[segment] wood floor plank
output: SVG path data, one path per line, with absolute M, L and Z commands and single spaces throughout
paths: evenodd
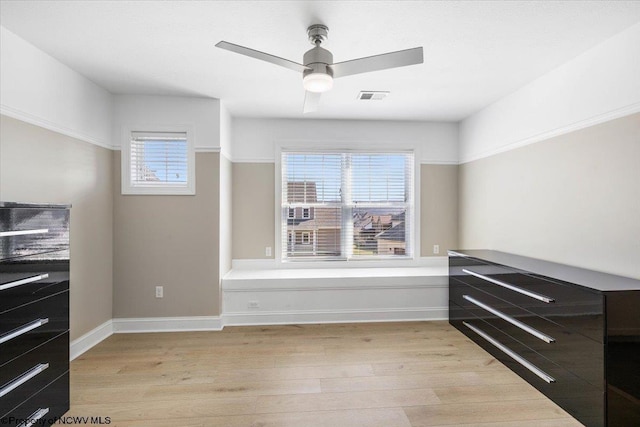
M 374 409 L 293 413 L 275 414 L 265 414 L 184 419 L 180 418 L 160 420 L 153 420 L 153 427 L 254 427 L 304 427 L 308 426 L 321 427 L 412 427 L 403 411 L 399 408 L 384 409 Z M 149 421 L 130 421 L 117 422 L 114 427 L 149 427 Z
M 544 395 L 532 386 L 527 383 L 518 382 L 511 384 L 495 384 L 491 386 L 491 392 L 487 393 L 487 385 L 459 387 L 460 386 L 450 387 L 434 388 L 433 390 L 436 395 L 443 404 L 481 402 L 521 400 L 525 400 L 548 399 Z
M 318 410 L 326 411 L 334 410 L 374 408 L 391 408 L 395 407 L 437 404 L 440 401 L 432 389 L 414 389 L 412 390 L 390 390 L 341 393 L 327 393 L 300 395 L 262 396 L 257 397 L 256 413 L 303 412 Z
M 487 370 L 494 370 L 509 369 L 492 357 L 466 358 L 462 359 L 458 358 L 447 358 L 440 356 L 431 359 L 419 362 L 389 363 L 376 363 L 372 364 L 373 371 L 377 376 L 396 375 L 411 375 L 424 374 L 441 371 L 453 372 Z
M 144 396 L 146 399 L 155 400 L 164 400 L 174 398 L 182 398 L 187 399 L 212 397 L 214 398 L 232 396 L 247 396 L 289 394 L 295 394 L 318 393 L 321 391 L 320 386 L 320 380 L 314 379 L 300 380 L 258 381 L 199 383 L 174 385 L 150 386 Z
M 559 419 L 547 419 L 541 422 L 541 420 L 525 421 L 510 421 L 500 422 L 478 423 L 462 424 L 456 423 L 454 427 L 583 427 L 583 424 L 572 418 L 567 417 Z M 446 425 L 430 426 L 433 427 L 452 427 L 451 423 Z
M 522 384 L 523 380 L 509 371 L 489 372 L 442 372 L 425 375 L 382 376 L 370 377 L 363 377 L 348 379 L 341 378 L 320 380 L 323 392 L 344 392 L 401 389 L 408 389 L 465 386 L 481 385 L 486 386 L 497 384 Z
M 72 410 L 75 405 L 90 404 L 97 404 L 106 402 L 116 408 L 120 403 L 127 402 L 144 402 L 144 395 L 147 390 L 147 386 L 136 386 L 134 383 L 125 387 L 116 387 L 104 388 L 94 384 L 90 387 L 83 387 L 75 384 L 72 375 L 71 379 L 70 398 Z
M 334 411 L 306 412 L 295 412 L 271 414 L 259 414 L 251 416 L 233 417 L 222 417 L 206 420 L 204 426 L 209 427 L 299 427 L 307 426 L 320 427 L 336 427 L 340 426 L 351 427 L 411 427 L 410 422 L 401 408 L 385 408 L 383 409 L 369 409 Z
M 107 404 L 92 404 L 74 405 L 67 416 L 95 416 L 99 414 L 107 414 L 118 421 L 137 420 L 153 420 L 158 419 L 204 417 L 251 414 L 255 413 L 256 398 L 242 397 L 244 398 L 216 398 L 194 399 L 181 399 L 147 402 L 143 405 L 136 401 L 122 402 L 117 405 Z
M 216 369 L 216 377 L 222 381 L 241 381 L 247 378 L 257 378 L 267 381 L 275 380 L 304 379 L 343 378 L 363 377 L 374 376 L 373 368 L 368 364 L 356 364 L 352 365 L 335 365 L 292 367 L 269 368 L 249 369 L 236 369 L 230 370 Z
M 513 422 L 515 417 L 519 422 L 537 420 L 543 426 L 550 420 L 565 419 L 569 415 L 552 402 L 548 400 L 537 400 L 533 401 L 501 401 L 474 403 L 448 404 L 405 407 L 404 409 L 413 427 L 429 427 L 439 425 L 458 425 L 466 423 L 486 423 L 493 424 L 499 422 Z

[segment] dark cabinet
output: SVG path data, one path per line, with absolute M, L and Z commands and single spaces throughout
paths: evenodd
M 640 301 L 640 281 L 495 251 L 477 250 L 449 252 L 449 315 L 450 323 L 584 424 L 588 426 L 623 426 L 640 425 Z
M 0 203 L 0 426 L 51 425 L 69 409 L 69 206 Z

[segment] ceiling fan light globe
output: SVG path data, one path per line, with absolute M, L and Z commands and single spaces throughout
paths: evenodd
M 333 87 L 333 79 L 330 75 L 323 73 L 311 73 L 304 76 L 303 81 L 303 85 L 305 89 L 310 92 L 319 93 L 325 92 L 329 90 Z

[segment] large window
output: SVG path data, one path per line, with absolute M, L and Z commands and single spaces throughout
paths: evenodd
M 187 131 L 130 131 L 128 140 L 123 148 L 122 169 L 122 194 L 195 194 L 194 151 Z
M 386 257 L 393 258 L 411 257 L 413 253 L 413 154 L 408 152 L 396 153 L 327 152 L 320 153 L 283 151 L 281 162 L 282 191 L 281 222 L 282 259 L 361 259 Z

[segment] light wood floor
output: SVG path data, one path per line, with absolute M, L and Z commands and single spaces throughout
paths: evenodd
M 422 426 L 581 426 L 573 418 L 445 322 L 392 323 L 245 327 L 227 327 L 221 332 L 199 332 L 113 335 L 71 363 L 71 409 L 67 416 L 111 417 L 111 426 L 225 426 L 290 426 L 365 427 Z

